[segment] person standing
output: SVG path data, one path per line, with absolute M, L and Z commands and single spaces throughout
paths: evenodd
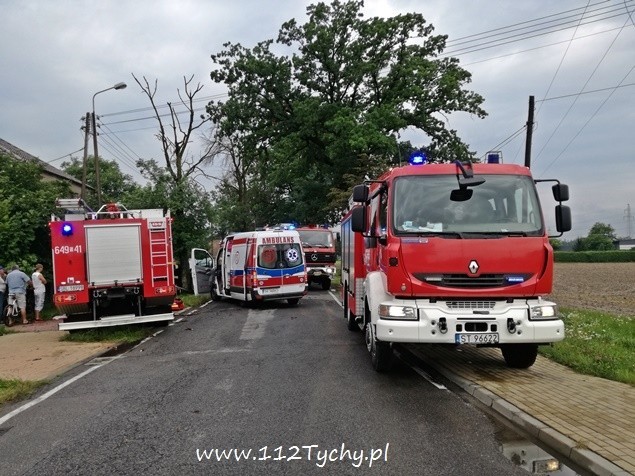
M 6 288 L 6 273 L 4 268 L 1 264 L 0 267 L 0 313 L 1 315 L 4 311 L 4 307 Z
M 34 297 L 35 305 L 35 321 L 42 321 L 40 314 L 44 306 L 45 297 L 45 293 L 46 289 L 45 286 L 47 282 L 45 278 L 42 273 L 43 269 L 43 265 L 38 263 L 35 267 L 35 270 L 31 277 L 31 280 L 33 284 Z
M 20 270 L 18 265 L 13 265 L 11 273 L 9 272 L 6 278 L 7 290 L 8 294 L 14 294 L 18 305 L 19 306 L 22 320 L 22 324 L 29 324 L 26 313 L 26 288 L 31 282 L 28 276 Z

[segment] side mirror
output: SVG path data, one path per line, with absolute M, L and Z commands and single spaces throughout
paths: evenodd
M 351 228 L 353 232 L 365 233 L 367 229 L 367 218 L 366 207 L 362 206 L 358 206 L 352 210 L 351 221 Z
M 353 192 L 352 201 L 360 203 L 364 203 L 368 200 L 369 190 L 368 185 L 358 185 L 353 188 Z
M 569 200 L 569 190 L 568 185 L 557 183 L 552 186 L 552 190 L 555 201 L 562 202 Z
M 572 226 L 571 211 L 568 206 L 561 205 L 557 205 L 555 210 L 556 212 L 555 219 L 556 217 L 556 228 L 558 232 L 563 233 L 571 230 Z

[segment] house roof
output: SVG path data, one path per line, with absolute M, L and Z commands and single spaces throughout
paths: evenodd
M 45 173 L 54 177 L 68 181 L 81 186 L 81 180 L 78 179 L 36 157 L 8 142 L 0 138 L 0 153 L 3 153 L 13 157 L 18 160 L 34 162 L 41 165 Z

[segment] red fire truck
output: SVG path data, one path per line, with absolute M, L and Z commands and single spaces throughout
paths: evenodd
M 556 229 L 560 234 L 571 229 L 570 208 L 561 204 L 569 198 L 568 187 L 556 180 L 534 180 L 528 168 L 518 165 L 491 163 L 464 164 L 456 163 L 409 165 L 393 169 L 378 178 L 354 187 L 351 203 L 355 203 L 342 222 L 342 286 L 344 313 L 350 330 L 363 329 L 374 369 L 381 371 L 390 367 L 393 343 L 469 344 L 500 347 L 508 367 L 527 368 L 535 362 L 538 346 L 564 339 L 564 327 L 555 303 L 543 298 L 552 291 L 553 254 L 536 187 L 536 182 L 553 182 L 552 193 L 558 204 L 555 209 Z
M 80 199 L 61 199 L 56 202 L 61 213 L 53 216 L 49 225 L 51 237 L 54 283 L 54 302 L 59 312 L 67 316 L 59 326 L 60 330 L 70 330 L 152 322 L 167 324 L 174 319 L 171 308 L 176 292 L 174 277 L 171 224 L 171 217 L 160 209 L 128 210 L 120 204 L 111 203 L 103 206 L 96 212 L 91 211 Z
M 306 225 L 298 226 L 293 223 L 280 223 L 267 228 L 273 230 L 294 230 L 298 232 L 300 237 L 305 256 L 305 261 L 307 269 L 309 284 L 314 283 L 320 286 L 324 290 L 329 290 L 336 271 L 335 264 L 337 260 L 337 256 L 334 237 L 332 231 L 326 227 L 314 225 Z

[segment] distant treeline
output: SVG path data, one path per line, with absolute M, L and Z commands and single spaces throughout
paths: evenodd
M 635 262 L 635 250 L 615 250 L 613 251 L 581 251 L 577 252 L 567 251 L 554 251 L 555 262 Z

